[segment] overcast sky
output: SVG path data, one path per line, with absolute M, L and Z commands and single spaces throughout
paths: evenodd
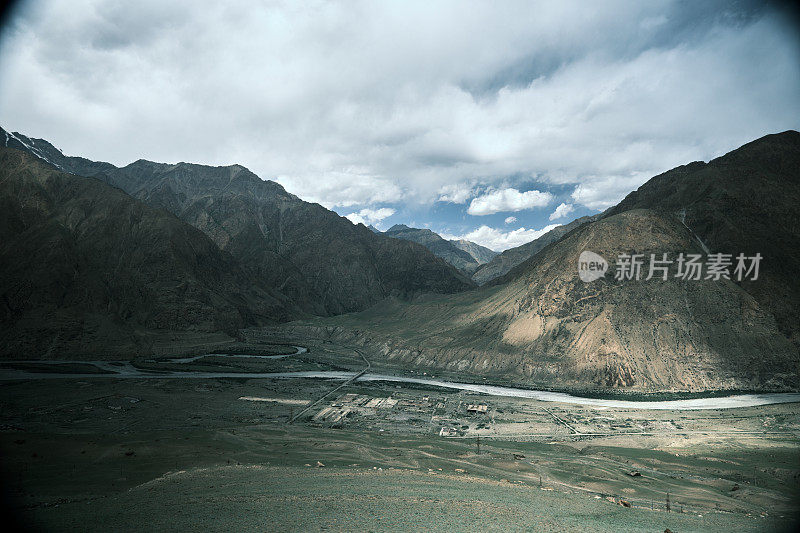
M 61 0 L 20 3 L 0 34 L 0 126 L 49 140 L 66 153 L 124 165 L 141 158 L 165 162 L 185 161 L 218 165 L 239 163 L 306 200 L 318 202 L 354 220 L 386 228 L 395 223 L 429 227 L 450 237 L 465 237 L 498 250 L 525 243 L 552 226 L 609 207 L 654 175 L 692 160 L 708 160 L 767 133 L 800 128 L 800 45 L 794 21 L 777 9 L 758 2 L 587 1 L 519 2 L 198 2 Z

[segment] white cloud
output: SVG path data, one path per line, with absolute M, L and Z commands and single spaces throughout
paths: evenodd
M 566 217 L 573 212 L 575 208 L 572 204 L 561 203 L 549 217 L 549 220 L 552 221 L 557 219 Z
M 547 192 L 542 192 L 537 190 L 533 190 L 520 193 L 517 189 L 511 188 L 496 190 L 491 190 L 485 194 L 477 197 L 472 200 L 467 211 L 469 214 L 479 216 L 487 215 L 505 211 L 517 211 L 545 206 L 553 199 L 553 195 Z
M 304 175 L 286 176 L 279 176 L 274 179 L 290 192 L 298 193 L 303 200 L 319 203 L 329 209 L 339 206 L 344 207 L 368 204 L 397 202 L 403 199 L 404 193 L 399 186 L 386 178 L 361 173 L 351 170 L 347 172 L 323 172 L 319 175 L 313 176 Z
M 505 224 L 511 224 L 517 221 L 517 218 L 513 216 L 508 216 L 504 221 Z
M 551 224 L 539 230 L 529 229 L 522 227 L 518 229 L 506 232 L 484 225 L 475 230 L 460 236 L 451 236 L 443 237 L 447 239 L 463 239 L 471 241 L 496 251 L 503 251 L 510 248 L 516 247 L 536 239 L 561 224 Z
M 365 208 L 357 212 L 351 213 L 345 216 L 356 225 L 360 223 L 366 225 L 375 224 L 386 218 L 387 218 L 395 213 L 395 209 L 383 207 L 385 208 L 373 209 Z
M 438 201 L 459 204 L 465 203 L 473 194 L 473 187 L 463 183 L 444 185 L 439 191 Z
M 600 178 L 596 177 L 576 186 L 571 195 L 574 202 L 596 210 L 603 210 L 616 204 L 620 201 L 630 192 L 636 189 L 648 180 L 650 176 L 643 173 L 636 173 L 629 176 L 621 177 L 617 176 Z

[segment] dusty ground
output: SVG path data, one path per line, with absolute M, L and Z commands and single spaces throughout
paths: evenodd
M 602 409 L 378 383 L 359 383 L 342 388 L 289 425 L 287 420 L 340 383 L 309 380 L 217 379 L 122 380 L 89 378 L 0 382 L 1 446 L 6 487 L 15 513 L 41 529 L 294 530 L 474 530 L 499 529 L 623 531 L 756 531 L 790 530 L 800 491 L 800 415 L 796 403 L 732 410 L 682 412 Z M 336 356 L 346 350 L 314 348 L 304 358 L 304 365 L 315 358 L 323 364 L 357 365 L 359 359 Z M 350 410 L 344 418 L 314 417 L 325 408 Z M 396 399 L 391 407 L 367 407 L 369 399 Z M 486 413 L 467 412 L 470 404 L 487 405 Z M 438 436 L 443 427 L 453 432 L 451 437 Z M 254 361 L 223 362 L 229 364 L 255 365 Z M 668 493 L 672 512 L 665 512 Z

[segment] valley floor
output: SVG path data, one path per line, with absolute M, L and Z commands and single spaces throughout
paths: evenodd
M 606 408 L 481 395 L 477 393 L 386 382 L 356 382 L 341 386 L 343 382 L 292 379 L 213 378 L 205 379 L 76 379 L 0 381 L 0 449 L 9 504 L 22 521 L 37 529 L 136 530 L 404 530 L 665 531 L 791 531 L 800 495 L 800 414 L 795 403 L 722 410 L 685 411 Z M 286 364 L 293 368 L 361 369 L 364 361 L 348 347 L 291 339 L 310 350 L 285 359 L 209 358 L 182 363 L 148 362 L 162 370 L 179 363 L 188 369 L 251 372 Z

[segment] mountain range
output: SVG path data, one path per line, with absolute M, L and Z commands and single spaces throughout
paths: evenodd
M 429 230 L 397 225 L 384 233 L 351 222 L 317 204 L 305 202 L 240 166 L 214 167 L 184 163 L 164 164 L 140 160 L 123 167 L 65 155 L 45 141 L 3 131 L 6 147 L 0 148 L 0 267 L 3 356 L 16 357 L 149 353 L 158 334 L 183 342 L 185 334 L 238 334 L 244 328 L 281 324 L 283 332 L 332 336 L 370 347 L 381 364 L 427 368 L 460 376 L 479 376 L 531 386 L 634 390 L 797 389 L 800 364 L 798 333 L 800 222 L 800 133 L 790 131 L 764 137 L 709 162 L 694 162 L 657 175 L 606 212 L 560 226 L 532 242 L 496 255 L 474 243 L 447 240 Z M 707 262 L 711 253 L 759 255 L 763 258 L 757 279 L 683 279 L 676 263 L 669 263 L 666 279 L 627 279 L 614 276 L 622 254 L 649 256 L 698 254 Z M 609 273 L 587 283 L 577 276 L 578 256 L 588 250 L 608 259 Z
M 184 163 L 164 164 L 141 160 L 120 168 L 107 163 L 66 156 L 46 141 L 2 130 L 7 153 L 28 152 L 20 156 L 3 158 L 5 166 L 0 169 L 6 192 L 2 199 L 11 212 L 26 212 L 29 200 L 12 192 L 27 187 L 21 182 L 29 173 L 42 174 L 48 168 L 46 183 L 59 190 L 75 182 L 75 176 L 90 178 L 96 195 L 112 195 L 159 212 L 173 226 L 185 232 L 196 229 L 213 245 L 212 252 L 236 268 L 219 265 L 220 269 L 242 273 L 242 287 L 264 287 L 277 304 L 269 303 L 270 312 L 243 306 L 237 325 L 256 325 L 264 320 L 279 321 L 310 315 L 329 315 L 362 310 L 389 296 L 407 297 L 420 292 L 459 292 L 475 286 L 468 277 L 420 245 L 374 233 L 316 204 L 308 203 L 286 192 L 278 183 L 261 179 L 242 166 L 214 167 Z M 16 262 L 12 241 L 22 232 L 31 230 L 25 217 L 5 217 L 1 232 L 9 264 L 5 272 L 25 272 Z M 154 324 L 125 314 L 112 314 L 110 320 L 126 327 L 154 327 L 184 329 L 184 321 Z M 4 329 L 17 330 L 29 312 L 41 312 L 35 300 L 22 308 L 4 313 Z M 49 221 L 49 232 L 64 231 L 60 213 L 47 211 L 39 215 Z M 105 244 L 82 242 L 92 234 L 73 233 L 70 237 L 78 247 L 95 246 L 102 255 Z M 94 222 L 110 229 L 120 225 L 113 217 L 124 213 L 111 210 L 104 213 L 105 219 Z M 139 279 L 144 293 L 152 293 L 147 276 Z M 22 276 L 13 278 L 17 283 L 40 286 Z M 116 292 L 116 278 L 107 280 L 109 293 Z M 157 228 L 139 227 L 140 234 L 157 233 Z M 203 319 L 200 323 L 205 330 L 220 328 Z M 76 201 L 96 205 L 96 200 L 80 197 Z M 126 240 L 124 235 L 113 234 L 108 239 Z M 177 269 L 171 275 L 180 279 Z M 3 299 L 12 298 L 6 290 Z M 106 253 L 114 251 L 110 244 Z
M 706 250 L 735 255 L 743 253 L 749 257 L 759 252 L 764 258 L 758 281 L 744 280 L 740 285 L 764 308 L 774 315 L 780 329 L 795 345 L 800 346 L 800 231 L 800 132 L 789 131 L 763 137 L 708 163 L 694 162 L 656 176 L 602 216 L 610 216 L 637 208 L 653 209 L 678 220 L 689 229 Z
M 302 315 L 286 297 L 258 278 L 247 275 L 228 254 L 220 250 L 206 235 L 160 209 L 153 208 L 98 180 L 65 174 L 23 152 L 2 147 L 0 153 L 0 309 L 3 332 L 2 353 L 19 357 L 25 355 L 102 351 L 113 343 L 138 353 L 147 343 L 137 330 L 194 330 L 234 332 L 247 324 L 273 323 Z

